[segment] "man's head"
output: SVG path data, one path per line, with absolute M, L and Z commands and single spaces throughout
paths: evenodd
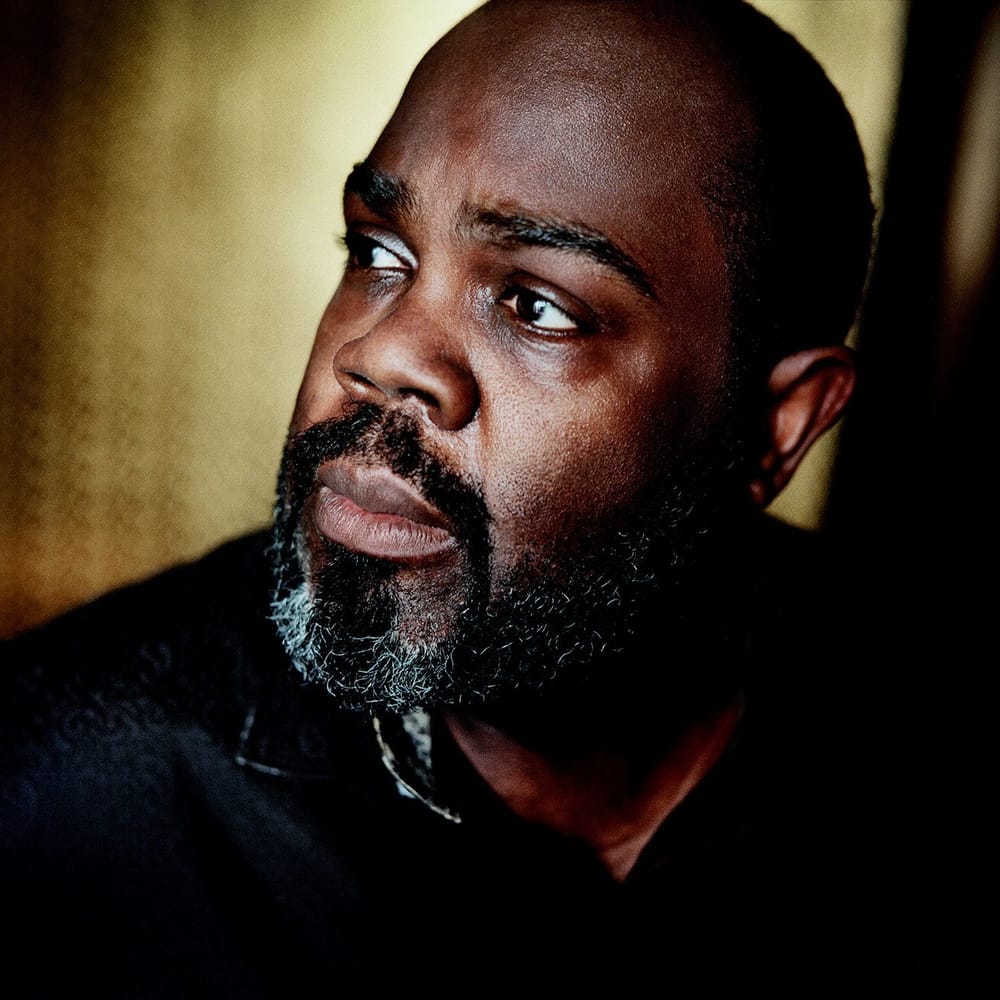
M 837 96 L 810 58 L 769 22 L 737 4 L 500 0 L 472 14 L 427 54 L 372 153 L 349 177 L 344 198 L 350 262 L 323 318 L 292 422 L 277 509 L 275 614 L 291 652 L 306 672 L 372 706 L 486 701 L 547 684 L 560 674 L 581 677 L 607 654 L 622 650 L 651 608 L 683 607 L 682 583 L 708 539 L 781 488 L 810 444 L 839 415 L 853 385 L 850 358 L 839 344 L 853 315 L 867 258 L 871 207 L 856 137 Z

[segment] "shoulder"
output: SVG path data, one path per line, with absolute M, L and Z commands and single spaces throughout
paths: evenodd
M 118 807 L 128 809 L 129 791 L 155 783 L 182 739 L 235 740 L 245 707 L 241 705 L 242 675 L 257 657 L 278 655 L 267 617 L 267 574 L 263 534 L 232 541 L 201 559 L 114 592 L 0 646 L 0 764 L 7 832 L 37 830 L 46 817 L 54 824 L 60 815 L 91 815 L 112 788 Z
M 235 541 L 196 561 L 116 592 L 3 645 L 0 672 L 0 881 L 14 924 L 0 944 L 6 979 L 27 996 L 57 995 L 70 983 L 99 983 L 107 996 L 180 996 L 197 980 L 208 993 L 261 995 L 260 969 L 270 972 L 274 937 L 327 904 L 340 886 L 354 886 L 345 853 L 366 857 L 367 830 L 397 794 L 381 763 L 370 721 L 341 718 L 322 689 L 303 686 L 281 648 L 268 617 L 269 574 L 262 535 Z M 50 962 L 51 941 L 59 941 L 59 963 Z M 325 830 L 329 811 L 338 817 L 337 829 Z
M 8 692 L 7 705 L 44 687 L 53 695 L 60 690 L 68 697 L 114 698 L 129 694 L 154 696 L 166 689 L 156 682 L 178 677 L 174 662 L 181 658 L 205 659 L 207 652 L 223 649 L 237 637 L 243 642 L 248 626 L 267 616 L 266 536 L 257 533 L 228 543 L 196 561 L 177 566 L 142 582 L 113 591 L 42 626 L 4 642 L 0 648 L 0 682 Z
M 193 626 L 243 608 L 249 595 L 262 584 L 266 587 L 266 533 L 260 532 L 228 541 L 199 559 L 175 566 L 145 580 L 114 590 L 51 621 L 3 643 L 5 659 L 56 649 L 59 645 L 93 638 L 110 647 L 120 646 L 152 629 L 183 631 L 185 624 Z

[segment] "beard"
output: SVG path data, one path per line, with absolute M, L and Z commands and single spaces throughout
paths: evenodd
M 728 422 L 718 422 L 731 430 L 706 435 L 686 458 L 674 458 L 669 475 L 662 475 L 607 525 L 569 530 L 563 539 L 526 550 L 512 567 L 497 570 L 491 544 L 491 519 L 479 485 L 451 470 L 422 445 L 419 426 L 410 416 L 366 403 L 289 438 L 282 458 L 270 556 L 273 570 L 272 618 L 294 666 L 310 681 L 322 684 L 341 705 L 358 711 L 399 713 L 450 706 L 502 712 L 615 695 L 635 696 L 637 639 L 664 630 L 666 614 L 674 650 L 697 618 L 694 582 L 714 527 L 734 511 L 740 448 Z M 460 565 L 444 584 L 403 574 L 397 564 L 346 549 L 320 536 L 310 547 L 307 507 L 321 464 L 343 456 L 386 467 L 418 488 L 452 525 Z

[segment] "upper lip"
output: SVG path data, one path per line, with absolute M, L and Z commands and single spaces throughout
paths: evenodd
M 371 513 L 391 514 L 406 518 L 414 522 L 451 531 L 450 524 L 440 511 L 423 497 L 416 487 L 383 466 L 358 465 L 342 458 L 322 464 L 318 473 L 319 482 L 333 492 L 346 497 L 359 507 Z

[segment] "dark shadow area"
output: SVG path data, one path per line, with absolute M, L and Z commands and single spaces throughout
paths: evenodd
M 971 192 L 957 190 L 958 163 L 972 138 L 963 127 L 971 101 L 982 98 L 983 64 L 998 23 L 998 5 L 991 0 L 945 5 L 916 1 L 911 5 L 898 111 L 877 248 L 858 344 L 861 379 L 853 408 L 845 424 L 827 511 L 826 527 L 857 566 L 856 604 L 880 637 L 857 655 L 872 680 L 874 720 L 883 733 L 885 798 L 894 814 L 892 852 L 917 912 L 912 932 L 923 937 L 929 956 L 943 951 L 942 935 L 954 934 L 959 949 L 975 951 L 974 940 L 956 923 L 948 902 L 978 877 L 975 802 L 983 775 L 987 661 L 996 662 L 991 639 L 994 411 L 990 403 L 995 338 L 999 329 L 996 190 L 988 184 L 972 191 L 976 213 L 990 220 L 975 280 L 960 289 L 954 280 L 956 203 Z

